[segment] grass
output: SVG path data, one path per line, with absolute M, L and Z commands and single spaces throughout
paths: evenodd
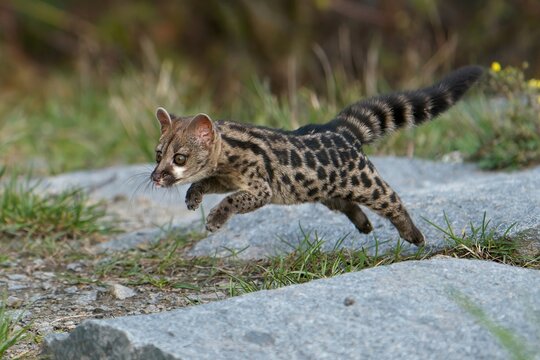
M 400 241 L 392 253 L 386 254 L 379 254 L 377 242 L 373 249 L 350 250 L 351 249 L 340 248 L 344 239 L 338 240 L 330 252 L 323 250 L 324 240 L 319 238 L 317 234 L 305 234 L 301 241 L 291 253 L 262 260 L 247 267 L 244 275 L 231 274 L 230 294 L 234 295 L 261 290 L 275 289 L 284 286 L 303 283 L 318 279 L 327 278 L 350 272 L 354 272 L 373 267 L 390 264 L 396 262 L 415 259 L 416 260 L 424 258 L 425 254 L 422 247 L 413 255 L 403 255 Z
M 28 327 L 29 326 L 21 327 L 17 325 L 20 321 L 22 316 L 22 314 L 15 318 L 7 312 L 5 300 L 0 300 L 0 358 L 3 358 L 4 354 L 12 347 L 19 342 L 24 340 L 27 335 Z
M 82 239 L 89 240 L 113 232 L 114 228 L 105 218 L 106 214 L 104 208 L 100 205 L 89 205 L 87 197 L 82 191 L 76 189 L 63 191 L 57 194 L 45 193 L 38 189 L 38 184 L 32 184 L 28 178 L 22 178 L 14 175 L 0 183 L 0 238 L 2 242 L 6 242 L 30 250 L 40 250 L 39 254 L 52 254 L 58 251 L 57 244 L 72 239 Z M 11 239 L 18 241 L 9 241 Z
M 219 263 L 224 266 L 224 262 L 213 258 L 187 258 L 183 255 L 185 248 L 202 237 L 199 233 L 180 234 L 169 229 L 162 240 L 155 244 L 144 246 L 126 253 L 108 256 L 98 261 L 92 272 L 96 281 L 113 277 L 122 278 L 127 285 L 140 285 L 149 284 L 161 289 L 165 288 L 186 289 L 197 289 L 202 288 L 213 281 L 213 276 L 220 271 L 215 265 Z
M 494 226 L 484 213 L 481 224 L 476 224 L 470 223 L 468 231 L 464 231 L 460 234 L 456 233 L 445 214 L 445 225 L 438 225 L 426 219 L 426 221 L 440 231 L 449 246 L 440 252 L 440 254 L 460 258 L 487 260 L 509 265 L 529 268 L 540 269 L 540 254 L 525 254 L 519 251 L 520 247 L 518 236 L 509 237 L 508 234 L 515 224 L 509 226 L 502 231 L 500 226 Z

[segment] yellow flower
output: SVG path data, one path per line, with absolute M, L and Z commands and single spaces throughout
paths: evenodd
M 500 72 L 502 68 L 499 62 L 492 62 L 491 66 L 491 70 L 494 72 Z
M 527 83 L 529 87 L 533 88 L 538 89 L 540 88 L 540 80 L 538 79 L 529 79 Z

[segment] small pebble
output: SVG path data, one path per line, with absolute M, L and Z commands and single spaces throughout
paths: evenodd
M 346 306 L 350 306 L 354 304 L 356 303 L 354 302 L 356 302 L 354 298 L 350 297 L 346 297 L 344 300 L 344 305 Z
M 128 287 L 118 284 L 112 284 L 111 288 L 111 292 L 114 297 L 120 300 L 123 300 L 132 297 L 136 295 L 136 292 L 132 289 Z
M 15 308 L 19 308 L 22 304 L 22 299 L 19 298 L 15 296 L 10 296 L 6 299 L 6 303 L 8 307 Z
M 64 292 L 70 294 L 74 294 L 78 292 L 79 291 L 77 287 L 75 286 L 70 286 L 72 287 L 68 287 L 64 289 Z
M 22 274 L 11 274 L 7 275 L 7 277 L 9 280 L 16 281 L 24 281 L 28 280 L 28 277 L 26 275 Z

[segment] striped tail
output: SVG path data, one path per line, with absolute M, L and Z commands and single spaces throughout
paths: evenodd
M 479 79 L 483 72 L 481 66 L 465 66 L 451 73 L 438 83 L 426 88 L 414 91 L 404 91 L 372 98 L 357 102 L 343 109 L 334 120 L 323 126 L 327 130 L 331 130 L 344 133 L 345 137 L 353 135 L 364 144 L 371 143 L 379 138 L 400 128 L 405 128 L 420 124 L 435 117 L 445 111 L 457 102 L 472 85 Z

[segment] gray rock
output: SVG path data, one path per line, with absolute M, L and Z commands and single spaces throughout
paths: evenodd
M 23 274 L 8 274 L 7 277 L 9 280 L 16 281 L 27 281 L 29 280 L 28 276 L 27 276 Z
M 136 295 L 136 292 L 132 289 L 128 287 L 118 284 L 112 284 L 111 287 L 111 292 L 113 296 L 117 299 L 122 300 L 132 297 Z
M 532 258 L 540 255 L 540 224 L 538 226 L 528 229 L 516 234 L 517 250 L 521 256 Z
M 42 288 L 40 289 L 47 290 L 52 289 L 53 287 L 52 283 L 48 281 L 41 283 L 40 287 Z
M 487 173 L 476 171 L 468 165 L 434 163 L 425 161 L 390 158 L 373 160 L 382 175 L 400 194 L 414 221 L 426 236 L 428 247 L 437 250 L 447 246 L 442 233 L 427 221 L 446 228 L 446 218 L 457 235 L 468 230 L 471 223 L 479 226 L 482 222 L 484 213 L 492 226 L 497 226 L 499 235 L 515 223 L 508 235 L 512 235 L 540 226 L 540 193 L 539 189 L 540 167 L 516 173 Z M 366 248 L 370 253 L 391 251 L 398 242 L 399 236 L 394 227 L 386 220 L 373 213 L 368 214 L 375 230 L 369 235 L 360 234 L 344 215 L 330 211 L 320 204 L 304 204 L 296 206 L 266 206 L 252 213 L 234 216 L 220 231 L 198 242 L 189 253 L 194 256 L 235 256 L 245 259 L 262 258 L 279 253 L 288 252 L 299 244 L 306 235 L 325 239 L 325 250 L 330 250 L 337 246 L 357 249 Z M 417 247 L 404 243 L 403 252 L 415 252 Z
M 67 337 L 49 336 L 45 342 L 46 353 L 57 359 L 310 359 L 441 359 L 507 359 L 512 356 L 488 327 L 486 321 L 509 331 L 528 358 L 540 358 L 540 324 L 534 320 L 540 318 L 540 272 L 482 261 L 450 259 L 403 262 L 271 291 L 262 291 L 222 301 L 151 315 L 85 321 Z M 488 320 L 481 320 L 482 316 L 472 315 L 480 307 Z
M 33 277 L 34 277 L 41 280 L 48 280 L 52 279 L 56 277 L 55 273 L 51 272 L 36 271 L 33 273 Z
M 26 289 L 30 286 L 29 285 L 25 283 L 21 283 L 12 281 L 7 281 L 7 290 L 10 291 L 16 291 Z
M 91 290 L 89 291 L 82 292 L 76 299 L 75 302 L 76 303 L 80 305 L 87 305 L 97 300 L 97 295 L 98 291 L 96 290 Z
M 22 304 L 23 300 L 13 295 L 7 297 L 6 302 L 7 306 L 13 308 L 19 308 Z
M 77 261 L 75 262 L 73 262 L 66 265 L 66 269 L 70 271 L 76 272 L 80 272 L 85 265 L 83 262 Z
M 64 292 L 68 294 L 75 294 L 79 292 L 79 290 L 77 286 L 69 286 L 71 287 L 64 288 Z

